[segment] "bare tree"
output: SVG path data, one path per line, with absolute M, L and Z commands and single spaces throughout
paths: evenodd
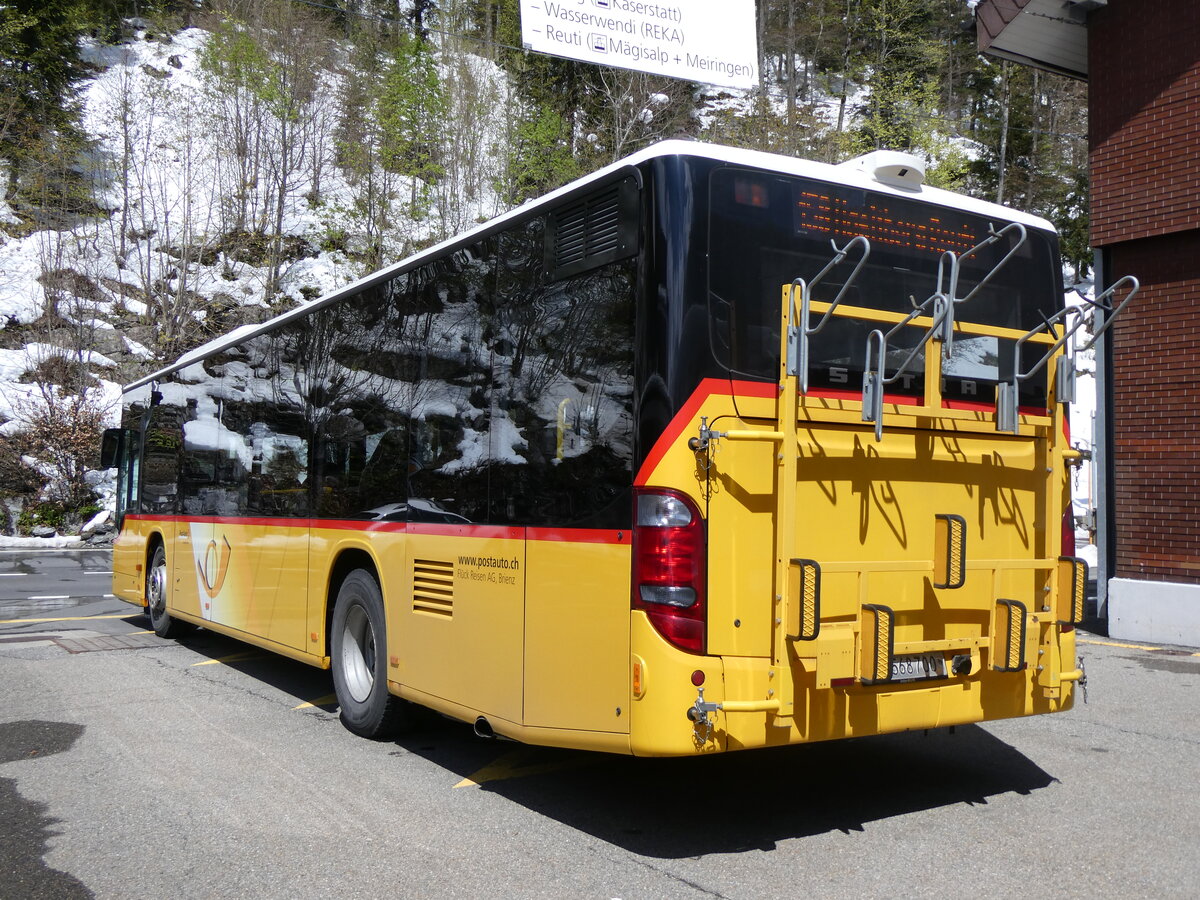
M 496 71 L 490 62 L 468 52 L 474 48 L 453 37 L 445 40 L 442 56 L 443 82 L 446 101 L 446 122 L 456 125 L 444 130 L 440 151 L 442 174 L 436 185 L 435 202 L 442 234 L 447 236 L 463 231 L 480 218 L 493 216 L 501 211 L 496 205 L 498 195 L 493 189 L 496 176 L 496 157 L 505 155 L 494 144 L 496 135 L 504 134 L 508 111 L 512 105 L 511 88 L 505 80 L 496 77 Z
M 202 98 L 188 88 L 176 88 L 169 79 L 142 81 L 134 101 L 141 112 L 139 123 L 129 133 L 132 152 L 123 167 L 124 195 L 131 198 L 122 218 L 129 222 L 126 264 L 134 268 L 151 320 L 156 328 L 160 357 L 177 355 L 204 335 L 204 311 L 194 283 L 201 261 L 211 253 L 216 240 L 217 187 L 201 176 L 208 170 L 211 150 L 204 131 L 208 117 Z
M 95 501 L 95 495 L 85 475 L 98 464 L 98 450 L 106 413 L 98 387 L 89 387 L 76 391 L 67 390 L 51 382 L 39 382 L 35 392 L 17 404 L 24 429 L 29 438 L 32 452 L 42 465 L 42 471 L 47 480 L 45 490 L 47 499 L 60 504 L 66 511 L 74 511 Z
M 232 138 L 220 152 L 226 179 L 232 176 L 233 216 L 229 224 L 234 232 L 254 231 L 265 238 L 267 271 L 264 292 L 269 303 L 275 296 L 285 259 L 284 232 L 288 213 L 301 197 L 314 199 L 324 165 L 331 118 L 321 77 L 331 64 L 333 35 L 326 20 L 307 7 L 281 0 L 254 2 L 231 0 L 217 5 L 223 21 L 210 42 L 205 58 L 219 115 L 218 127 Z

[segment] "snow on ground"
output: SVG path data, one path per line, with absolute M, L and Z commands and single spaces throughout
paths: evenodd
M 57 535 L 48 538 L 30 537 L 19 537 L 0 535 L 0 549 L 67 549 L 80 546 L 83 542 L 81 537 Z
M 290 266 L 280 280 L 280 290 L 297 303 L 303 303 L 325 295 L 355 280 L 358 273 L 342 253 L 325 253 L 316 258 L 298 260 Z
M 21 221 L 12 210 L 5 197 L 0 196 L 0 223 L 9 224 L 17 224 Z M 0 163 L 0 183 L 7 179 L 8 175 L 8 169 L 7 165 Z
M 45 296 L 42 286 L 37 280 L 43 270 L 43 259 L 47 259 L 50 237 L 40 232 L 24 238 L 8 240 L 0 249 L 0 317 L 16 323 L 28 324 L 39 318 L 45 306 Z

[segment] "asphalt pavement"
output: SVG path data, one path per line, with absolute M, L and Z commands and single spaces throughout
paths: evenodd
M 642 760 L 483 741 L 468 726 L 431 719 L 397 742 L 363 741 L 340 726 L 328 674 L 201 630 L 178 642 L 156 639 L 137 609 L 108 597 L 76 593 L 108 563 L 102 555 L 24 560 L 30 578 L 60 572 L 59 586 L 0 576 L 0 886 L 0 897 L 584 897 L 588 898 L 998 896 L 1077 897 L 1194 897 L 1200 885 L 1200 720 L 1197 716 L 1200 652 L 1079 634 L 1090 683 L 1089 702 L 1058 715 L 701 759 Z
M 111 598 L 112 576 L 111 549 L 40 549 L 25 547 L 21 548 L 0 548 L 0 618 L 40 618 L 86 614 L 88 608 Z

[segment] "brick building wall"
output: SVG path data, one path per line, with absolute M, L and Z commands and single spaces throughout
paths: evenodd
M 1149 10 L 1143 0 L 1115 0 L 1089 17 L 1089 131 L 1092 190 L 1092 244 L 1097 246 L 1200 227 L 1200 159 L 1196 148 L 1200 147 L 1200 5 L 1193 0 L 1157 0 Z
M 1114 356 L 1114 441 L 1111 451 L 1115 469 L 1116 571 L 1117 577 L 1170 581 L 1200 582 L 1200 231 L 1191 230 L 1113 245 L 1109 251 L 1109 263 L 1114 276 L 1131 273 L 1142 279 L 1142 290 L 1115 325 Z
M 1161 0 L 1149 6 L 1139 0 L 1112 0 L 1089 17 L 1089 85 L 1093 246 L 1105 249 L 1110 279 L 1133 273 L 1142 281 L 1142 292 L 1116 325 L 1114 341 L 1114 443 L 1111 449 L 1115 472 L 1116 577 L 1200 584 L 1200 163 L 1200 4 L 1192 0 Z

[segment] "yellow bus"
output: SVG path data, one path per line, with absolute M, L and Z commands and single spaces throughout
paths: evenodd
M 404 727 L 414 703 L 519 742 L 651 756 L 690 755 L 966 723 L 1069 709 L 1080 677 L 1073 627 L 1082 617 L 1086 568 L 1064 544 L 1071 448 L 1065 430 L 1070 334 L 1080 323 L 1063 307 L 1057 239 L 1047 221 L 924 185 L 915 159 L 878 153 L 839 167 L 690 142 L 664 142 L 269 322 L 236 330 L 124 389 L 123 424 L 105 435 L 104 460 L 119 468 L 119 534 L 113 554 L 115 595 L 144 609 L 163 638 L 198 625 L 331 671 L 342 720 L 352 732 L 379 739 Z

